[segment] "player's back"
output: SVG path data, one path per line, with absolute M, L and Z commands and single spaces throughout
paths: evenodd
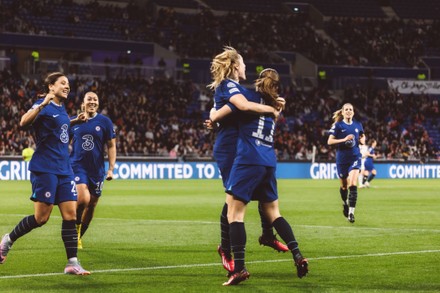
M 237 108 L 229 101 L 231 97 L 237 94 L 241 94 L 246 97 L 247 89 L 243 87 L 238 83 L 229 79 L 227 79 L 222 81 L 215 91 L 214 98 L 214 106 L 217 111 L 224 106 L 227 105 L 231 108 L 233 112 L 220 122 L 218 123 L 217 134 L 215 143 L 214 148 L 214 153 L 219 152 L 223 153 L 230 152 L 236 153 L 236 147 L 238 136 L 238 119 Z
M 239 136 L 237 146 L 237 155 L 234 163 L 241 164 L 259 165 L 268 166 L 276 166 L 276 157 L 273 145 L 274 145 L 275 122 L 273 118 L 269 116 L 246 113 L 241 113 L 239 120 Z M 249 101 L 257 103 L 263 103 L 263 99 L 260 93 L 249 91 L 247 97 Z

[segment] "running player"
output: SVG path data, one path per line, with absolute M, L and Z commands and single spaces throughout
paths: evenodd
M 369 144 L 368 150 L 366 154 L 365 164 L 365 168 L 362 175 L 363 179 L 362 183 L 365 187 L 369 188 L 370 187 L 370 183 L 374 178 L 376 176 L 377 172 L 374 166 L 374 159 L 378 158 L 377 157 L 375 153 L 375 148 L 378 142 L 374 139 L 370 139 L 368 146 Z
M 61 233 L 68 261 L 63 273 L 78 275 L 87 275 L 91 273 L 83 269 L 77 258 L 77 234 L 75 229 L 77 193 L 72 170 L 69 160 L 69 125 L 85 120 L 85 116 L 81 115 L 74 120 L 70 120 L 63 103 L 67 98 L 70 91 L 69 81 L 63 73 L 56 72 L 48 75 L 44 82 L 45 91 L 44 98 L 37 100 L 30 110 L 23 115 L 20 122 L 21 127 L 32 125 L 35 131 L 36 139 L 36 149 L 29 164 L 29 171 L 31 172 L 32 194 L 30 199 L 34 202 L 34 214 L 23 218 L 10 233 L 3 236 L 0 245 L 0 264 L 5 262 L 8 253 L 15 241 L 36 228 L 43 226 L 49 219 L 54 205 L 58 205 L 62 218 L 62 224 Z
M 354 214 L 357 201 L 357 184 L 359 173 L 359 169 L 361 166 L 361 155 L 359 145 L 360 139 L 363 139 L 364 131 L 361 123 L 353 119 L 354 111 L 352 104 L 346 103 L 341 109 L 334 112 L 333 117 L 333 123 L 332 127 L 329 131 L 330 134 L 328 140 L 328 145 L 337 145 L 336 160 L 337 169 L 340 180 L 340 193 L 343 204 L 343 213 L 350 223 L 354 223 L 355 219 Z
M 99 99 L 96 93 L 92 92 L 87 92 L 84 96 L 81 107 L 88 120 L 87 122 L 70 128 L 70 136 L 72 140 L 72 151 L 70 155 L 70 159 L 75 176 L 75 180 L 78 194 L 76 227 L 78 234 L 78 248 L 82 249 L 82 237 L 87 230 L 93 217 L 95 209 L 102 192 L 104 180 L 113 180 L 113 171 L 116 160 L 116 137 L 112 121 L 107 117 L 97 112 L 99 105 Z M 107 148 L 109 167 L 106 173 L 105 171 L 104 155 L 106 145 Z

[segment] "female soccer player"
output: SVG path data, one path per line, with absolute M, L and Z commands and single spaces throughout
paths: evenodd
M 78 275 L 90 275 L 89 271 L 84 270 L 77 259 L 77 235 L 75 227 L 77 194 L 72 169 L 69 160 L 69 130 L 70 124 L 86 120 L 83 114 L 75 120 L 70 120 L 63 103 L 67 98 L 70 90 L 69 81 L 64 74 L 57 72 L 48 75 L 44 82 L 46 97 L 37 100 L 30 110 L 22 116 L 20 123 L 21 128 L 32 124 L 35 130 L 36 140 L 36 150 L 28 166 L 31 172 L 32 194 L 31 199 L 34 203 L 34 214 L 23 218 L 10 233 L 3 236 L 0 245 L 0 263 L 4 263 L 13 243 L 18 239 L 34 229 L 42 226 L 48 221 L 54 205 L 58 205 L 63 220 L 61 233 L 68 260 L 64 273 Z
M 370 139 L 368 146 L 369 144 L 368 150 L 366 153 L 366 159 L 365 159 L 363 175 L 362 185 L 368 188 L 370 186 L 370 182 L 373 180 L 377 173 L 375 168 L 374 165 L 374 159 L 378 158 L 377 157 L 375 153 L 375 148 L 378 142 L 374 139 Z
M 245 256 L 246 236 L 244 219 L 247 203 L 253 200 L 258 200 L 268 223 L 274 227 L 281 237 L 287 244 L 288 248 L 292 253 L 298 277 L 302 279 L 308 272 L 308 261 L 302 256 L 290 225 L 280 214 L 278 202 L 277 183 L 275 175 L 276 167 L 276 154 L 273 146 L 274 142 L 275 121 L 272 117 L 265 115 L 258 116 L 242 113 L 239 117 L 239 135 L 237 143 L 237 151 L 227 184 L 227 192 L 230 196 L 228 219 L 230 226 L 230 237 L 231 245 L 234 256 L 234 270 L 223 286 L 236 285 L 249 278 L 250 274 L 245 267 Z M 278 92 L 279 74 L 273 69 L 265 69 L 260 73 L 260 77 L 256 82 L 256 93 L 249 92 L 247 96 L 249 100 L 258 103 L 263 102 L 274 107 L 279 107 L 277 100 Z M 222 112 L 227 106 L 218 111 L 220 115 L 216 118 L 221 119 Z
M 256 103 L 251 103 L 246 98 L 248 90 L 240 85 L 238 81 L 246 79 L 245 66 L 242 56 L 232 47 L 226 46 L 223 52 L 217 55 L 213 60 L 210 68 L 213 81 L 207 86 L 215 91 L 214 98 L 214 108 L 218 110 L 227 104 L 229 109 L 234 112 L 225 119 L 218 124 L 216 141 L 214 147 L 214 156 L 221 173 L 223 184 L 225 188 L 236 153 L 236 148 L 238 136 L 238 115 L 234 114 L 237 110 L 244 111 L 251 111 L 255 113 L 277 115 L 280 113 L 273 107 Z M 218 252 L 221 257 L 223 266 L 229 272 L 234 272 L 234 262 L 232 258 L 229 238 L 228 205 L 232 197 L 226 193 L 226 200 L 222 210 L 220 219 L 221 225 L 221 244 L 218 248 Z M 263 234 L 259 239 L 260 244 L 269 246 L 279 251 L 286 251 L 287 247 L 276 239 L 273 233 L 272 227 L 267 221 L 264 215 L 260 211 L 260 215 L 262 222 Z
M 359 145 L 360 140 L 364 139 L 364 131 L 361 123 L 353 119 L 354 113 L 353 106 L 349 103 L 345 103 L 341 109 L 334 112 L 333 117 L 333 123 L 332 127 L 329 131 L 328 145 L 337 145 L 336 160 L 337 169 L 341 184 L 340 189 L 340 193 L 343 203 L 343 213 L 350 223 L 354 223 L 355 219 L 354 215 L 357 199 L 357 182 L 361 165 L 361 155 Z
M 78 194 L 77 217 L 76 221 L 78 236 L 78 248 L 82 249 L 82 238 L 92 220 L 95 208 L 101 195 L 104 183 L 104 179 L 109 180 L 113 180 L 113 171 L 116 160 L 116 137 L 112 121 L 107 117 L 97 112 L 99 105 L 99 97 L 93 92 L 87 92 L 84 96 L 81 107 L 84 111 L 85 115 L 87 119 L 87 123 L 80 124 L 70 129 L 70 136 L 72 139 L 72 151 L 70 155 L 70 159 L 75 176 L 75 180 Z M 104 154 L 105 146 L 107 147 L 109 167 L 106 173 L 105 171 Z

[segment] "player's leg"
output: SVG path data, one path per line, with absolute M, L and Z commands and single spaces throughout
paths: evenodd
M 76 218 L 76 228 L 78 236 L 78 248 L 82 250 L 81 231 L 83 228 L 82 220 L 84 211 L 88 205 L 90 201 L 90 192 L 89 192 L 87 184 L 83 183 L 77 183 L 76 186 L 78 197 L 77 203 Z
M 96 195 L 90 195 L 90 200 L 83 213 L 81 224 L 81 228 L 79 236 L 79 241 L 83 236 L 87 230 L 93 218 L 96 207 L 98 203 L 100 197 Z
M 221 244 L 219 245 L 217 250 L 221 258 L 223 267 L 229 272 L 234 272 L 234 261 L 232 257 L 231 251 L 230 234 L 230 228 L 228 220 L 228 205 L 232 200 L 232 196 L 226 193 L 226 199 L 220 217 Z
M 234 198 L 228 206 L 228 219 L 230 223 L 230 236 L 231 246 L 234 257 L 234 270 L 227 282 L 223 283 L 223 286 L 236 285 L 245 280 L 249 278 L 250 275 L 247 271 L 245 267 L 245 256 L 246 238 L 246 234 L 244 222 L 244 217 L 246 209 L 246 203 L 240 200 Z
M 259 241 L 260 245 L 262 245 L 270 247 L 279 252 L 284 252 L 289 251 L 288 247 L 284 244 L 279 241 L 274 233 L 272 223 L 267 220 L 266 216 L 262 207 L 262 205 L 259 201 L 258 208 L 261 221 L 262 233 L 263 234 L 259 237 Z
M 340 186 L 339 191 L 342 202 L 343 208 L 343 213 L 344 217 L 348 218 L 348 208 L 349 210 L 348 203 L 348 184 L 347 180 L 348 174 L 348 169 L 349 165 L 343 164 L 337 164 L 337 168 L 338 174 L 340 181 Z
M 300 278 L 304 277 L 308 272 L 308 260 L 302 256 L 298 246 L 298 243 L 295 237 L 292 229 L 289 223 L 282 217 L 280 213 L 278 204 L 278 200 L 275 201 L 263 203 L 263 207 L 268 217 L 268 219 L 272 221 L 273 226 L 276 230 L 282 239 L 286 242 L 288 247 L 292 254 L 297 271 L 297 276 Z
M 369 172 L 368 170 L 364 170 L 362 177 L 362 184 L 365 185 L 367 181 L 369 176 Z
M 77 198 L 75 182 L 70 177 L 72 176 L 59 176 L 59 183 L 57 193 L 57 202 L 62 218 L 62 223 L 61 234 L 65 249 L 68 262 L 63 273 L 69 274 L 82 275 L 89 275 L 90 273 L 82 268 L 77 258 L 78 246 L 78 236 L 76 228 L 76 214 L 77 204 L 76 200 Z
M 4 235 L 0 243 L 0 264 L 4 263 L 13 243 L 18 239 L 34 229 L 43 225 L 48 221 L 54 204 L 56 191 L 56 176 L 52 174 L 41 173 L 37 173 L 31 172 L 32 194 L 30 199 L 34 201 L 34 215 L 30 215 L 22 219 L 9 234 Z
M 359 174 L 359 169 L 355 168 L 350 168 L 349 173 L 348 180 L 349 192 L 348 201 L 349 207 L 348 216 L 348 220 L 351 224 L 355 222 L 355 218 L 354 216 L 358 193 L 357 188 L 357 182 Z
M 40 227 L 45 224 L 48 220 L 54 205 L 42 202 L 34 202 L 34 215 L 30 215 L 22 219 L 14 228 L 9 234 L 5 234 L 2 238 L 0 245 L 0 264 L 4 263 L 8 254 L 8 253 L 11 248 L 13 243 L 19 238 L 23 236 L 31 231 L 36 228 Z
M 370 174 L 367 180 L 368 183 L 370 183 L 375 177 L 377 173 L 376 169 L 373 169 Z

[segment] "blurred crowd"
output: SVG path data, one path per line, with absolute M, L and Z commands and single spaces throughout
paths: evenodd
M 4 4 L 0 13 L 0 31 L 17 32 L 48 35 L 64 35 L 82 37 L 112 38 L 145 42 L 154 42 L 178 54 L 181 58 L 192 57 L 211 58 L 224 44 L 232 44 L 251 61 L 270 62 L 281 62 L 280 57 L 272 52 L 283 51 L 298 52 L 315 62 L 321 64 L 358 66 L 358 65 L 423 67 L 420 57 L 439 51 L 440 20 L 424 20 L 372 19 L 349 17 L 341 17 L 326 19 L 323 24 L 319 24 L 304 13 L 265 14 L 258 13 L 232 12 L 216 14 L 207 7 L 201 6 L 190 15 L 179 12 L 172 8 L 156 7 L 152 1 L 144 1 L 140 7 L 131 2 L 125 7 L 120 7 L 95 1 L 79 5 L 71 0 L 45 0 L 36 2 L 31 0 L 14 0 Z M 59 31 L 58 27 L 64 27 L 69 24 L 65 31 Z M 36 17 L 49 22 L 35 22 Z M 57 18 L 64 13 L 67 18 Z M 96 35 L 90 35 L 95 30 Z
M 440 154 L 423 124 L 429 120 L 430 125 L 438 128 L 439 98 L 425 95 L 416 95 L 403 96 L 393 91 L 383 90 L 368 91 L 361 88 L 347 89 L 342 97 L 324 88 L 315 88 L 306 92 L 298 92 L 293 85 L 282 85 L 281 95 L 286 98 L 287 103 L 285 111 L 278 121 L 275 146 L 279 160 L 312 160 L 323 161 L 334 160 L 335 149 L 327 146 L 328 131 L 332 125 L 331 115 L 346 102 L 350 102 L 354 105 L 357 119 L 363 123 L 367 138 L 375 138 L 378 142 L 377 152 L 385 159 L 412 160 L 437 160 Z M 203 123 L 212 105 L 212 94 L 202 85 L 197 85 L 190 81 L 178 82 L 163 78 L 139 79 L 135 77 L 123 76 L 110 80 L 70 78 L 71 90 L 66 106 L 68 113 L 72 116 L 78 113 L 83 95 L 88 91 L 94 91 L 99 95 L 101 113 L 107 115 L 114 123 L 117 135 L 117 150 L 119 155 L 128 156 L 148 156 L 174 158 L 179 160 L 202 159 L 211 159 L 215 133 L 204 128 Z M 24 79 L 5 70 L 0 75 L 0 155 L 19 155 L 25 146 L 34 144 L 32 137 L 32 129 L 20 129 L 19 124 L 20 117 L 34 104 L 41 85 L 38 80 Z

